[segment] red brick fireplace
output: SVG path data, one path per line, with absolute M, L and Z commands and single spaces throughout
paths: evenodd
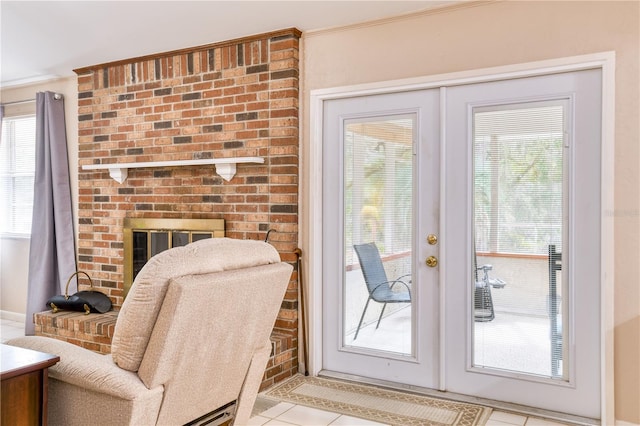
M 79 193 L 78 268 L 91 274 L 94 284 L 111 297 L 116 311 L 123 302 L 123 223 L 125 218 L 225 219 L 226 237 L 264 240 L 268 230 L 273 229 L 268 239 L 279 251 L 283 260 L 295 265 L 298 242 L 298 136 L 299 30 L 289 29 L 236 40 L 78 69 L 79 129 Z M 263 388 L 297 372 L 297 274 L 295 270 L 272 334 L 275 350 L 268 367 Z M 108 352 L 115 314 L 94 320 L 70 312 L 39 316 L 35 329 L 40 334 L 53 335 L 102 352 Z M 107 170 L 82 170 L 83 165 L 189 160 L 231 157 L 261 157 L 265 163 L 238 163 L 236 173 L 229 182 L 217 175 L 213 166 L 129 168 L 127 179 L 121 184 L 112 179 Z

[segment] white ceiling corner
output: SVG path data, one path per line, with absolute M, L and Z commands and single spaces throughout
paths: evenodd
M 306 31 L 336 27 L 390 17 L 442 6 L 458 2 L 429 0 L 423 1 L 372 1 L 364 0 L 342 1 L 149 1 L 14 1 L 0 0 L 0 86 L 5 87 L 48 79 L 73 76 L 73 69 L 223 41 L 293 27 Z

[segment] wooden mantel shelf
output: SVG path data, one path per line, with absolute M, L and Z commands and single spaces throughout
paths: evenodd
M 217 174 L 227 181 L 230 181 L 236 173 L 236 164 L 241 163 L 254 163 L 263 164 L 265 160 L 260 157 L 234 157 L 230 158 L 205 159 L 168 161 L 152 162 L 122 163 L 83 165 L 82 170 L 109 170 L 110 177 L 122 184 L 126 180 L 128 173 L 128 169 L 133 168 L 169 167 L 184 166 L 215 165 Z

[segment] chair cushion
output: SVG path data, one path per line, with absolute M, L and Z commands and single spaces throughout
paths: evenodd
M 240 240 L 225 238 L 204 239 L 182 247 L 173 248 L 160 253 L 150 259 L 138 274 L 119 312 L 112 343 L 112 356 L 115 363 L 121 368 L 134 372 L 138 371 L 169 284 L 170 280 L 178 277 L 239 269 L 280 262 L 280 256 L 273 246 L 264 242 L 252 240 Z

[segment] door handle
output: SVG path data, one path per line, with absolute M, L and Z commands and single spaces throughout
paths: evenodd
M 427 266 L 432 267 L 432 268 L 437 266 L 438 262 L 438 259 L 434 256 L 429 256 L 428 258 L 427 256 L 426 262 L 425 260 Z
M 438 240 L 437 236 L 433 234 L 429 234 L 427 237 L 427 240 L 428 244 L 433 245 L 437 244 Z

